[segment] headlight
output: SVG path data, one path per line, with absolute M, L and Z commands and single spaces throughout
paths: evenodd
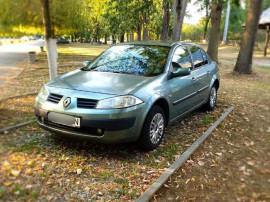
M 121 96 L 107 99 L 101 100 L 98 103 L 96 107 L 97 109 L 101 109 L 118 108 L 124 108 L 129 107 L 143 103 L 143 101 L 133 96 L 127 95 L 129 96 Z
M 38 97 L 39 97 L 44 100 L 48 100 L 47 99 L 49 95 L 49 91 L 46 86 L 45 84 L 40 91 L 38 95 Z

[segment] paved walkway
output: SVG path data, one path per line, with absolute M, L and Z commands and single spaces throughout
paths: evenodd
M 253 63 L 257 65 L 270 67 L 270 59 L 267 60 L 267 59 L 262 60 L 258 59 L 253 59 Z
M 28 60 L 28 52 L 30 51 L 34 51 L 39 52 L 40 50 L 40 46 L 44 46 L 45 44 L 44 40 L 35 40 L 37 41 L 32 41 L 27 43 L 10 45 L 0 46 L 0 87 L 3 86 L 8 78 L 13 77 L 19 74 L 18 69 L 21 66 L 19 65 L 23 65 L 27 64 Z

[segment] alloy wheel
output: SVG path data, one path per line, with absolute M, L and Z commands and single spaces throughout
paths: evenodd
M 153 144 L 157 144 L 161 139 L 163 134 L 164 128 L 164 118 L 162 114 L 160 113 L 156 113 L 151 122 L 150 129 L 150 139 Z

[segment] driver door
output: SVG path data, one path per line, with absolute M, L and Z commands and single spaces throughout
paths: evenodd
M 175 77 L 169 80 L 170 88 L 171 86 L 171 90 L 172 112 L 172 119 L 176 119 L 180 116 L 192 109 L 196 104 L 196 96 L 197 92 L 196 85 L 194 85 L 196 82 L 196 77 L 194 77 L 193 73 L 191 70 L 191 75 Z M 192 66 L 191 57 L 187 47 L 183 46 L 180 46 L 176 48 L 172 59 L 171 70 L 173 72 L 177 70 L 177 68 L 189 68 L 192 70 L 193 67 Z

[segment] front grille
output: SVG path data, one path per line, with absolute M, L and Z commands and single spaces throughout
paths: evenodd
M 92 109 L 95 108 L 98 101 L 96 100 L 90 99 L 78 98 L 77 101 L 77 107 L 80 108 Z
M 77 128 L 64 125 L 63 125 L 56 123 L 49 121 L 51 120 L 45 119 L 44 120 L 44 124 L 51 127 L 58 129 L 74 132 L 82 133 L 88 135 L 102 136 L 104 132 L 103 130 L 102 134 L 98 134 L 97 132 L 97 128 L 84 127 L 82 126 L 81 128 Z
M 48 101 L 58 104 L 60 100 L 61 100 L 63 96 L 62 95 L 52 94 L 52 93 L 48 96 L 47 101 Z

